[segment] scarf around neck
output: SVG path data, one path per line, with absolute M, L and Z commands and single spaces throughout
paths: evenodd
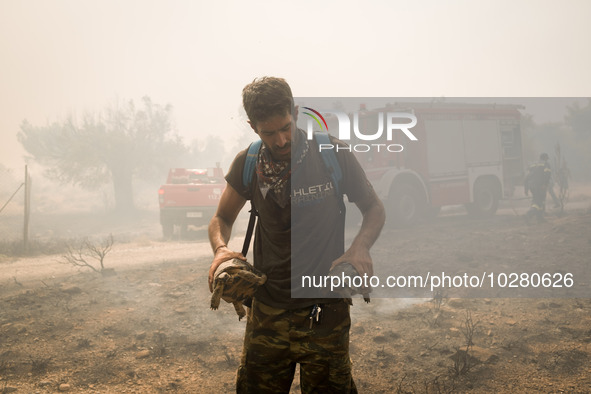
M 292 160 L 286 161 L 275 161 L 272 157 L 270 150 L 263 143 L 260 150 L 257 161 L 256 171 L 260 190 L 264 199 L 269 195 L 271 199 L 283 208 L 288 204 L 290 196 L 290 177 L 293 169 L 297 168 L 301 163 L 309 150 L 309 146 L 303 131 L 298 129 L 293 140 L 292 147 Z

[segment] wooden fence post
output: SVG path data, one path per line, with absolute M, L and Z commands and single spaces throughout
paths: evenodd
M 30 178 L 28 172 L 28 167 L 29 166 L 25 165 L 25 178 L 24 182 L 25 186 L 24 199 L 24 215 L 23 238 L 23 242 L 24 252 L 27 253 L 28 251 L 28 235 L 29 229 L 30 207 L 30 193 L 31 183 Z

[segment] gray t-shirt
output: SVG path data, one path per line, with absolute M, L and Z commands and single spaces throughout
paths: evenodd
M 310 148 L 303 161 L 292 174 L 289 184 L 291 192 L 291 206 L 282 208 L 269 196 L 265 199 L 260 192 L 256 174 L 249 187 L 244 187 L 242 179 L 247 150 L 241 151 L 234 160 L 226 177 L 228 184 L 247 200 L 251 200 L 259 215 L 256 228 L 253 252 L 255 267 L 267 275 L 267 282 L 259 288 L 255 296 L 260 301 L 270 306 L 287 309 L 305 307 L 320 302 L 330 302 L 331 300 L 321 299 L 315 294 L 311 295 L 309 289 L 303 289 L 299 287 L 302 275 L 327 275 L 332 262 L 344 253 L 344 221 L 345 213 L 341 195 L 337 195 L 332 179 L 320 154 L 315 140 L 308 141 Z M 336 154 L 343 176 L 340 186 L 340 193 L 345 194 L 350 202 L 359 201 L 372 192 L 372 188 L 356 158 L 350 151 L 340 150 Z M 347 146 L 343 142 L 331 137 L 333 145 Z M 292 291 L 292 277 L 294 286 Z

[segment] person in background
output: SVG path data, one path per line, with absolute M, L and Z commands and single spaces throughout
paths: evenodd
M 526 213 L 525 218 L 529 224 L 534 216 L 539 224 L 544 221 L 545 201 L 551 177 L 551 169 L 549 163 L 549 155 L 543 152 L 540 156 L 540 160 L 529 167 L 525 180 L 524 185 L 526 197 L 531 191 L 532 197 L 531 209 Z

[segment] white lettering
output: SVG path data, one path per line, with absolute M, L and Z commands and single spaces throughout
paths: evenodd
M 378 129 L 375 133 L 370 135 L 366 135 L 361 132 L 359 128 L 359 115 L 356 111 L 354 114 L 354 119 L 353 123 L 354 131 L 355 136 L 361 140 L 369 141 L 376 140 L 382 135 L 384 126 L 383 113 L 381 112 L 378 113 Z
M 417 119 L 414 114 L 402 113 L 387 113 L 387 138 L 389 141 L 392 140 L 392 134 L 393 130 L 399 129 L 404 132 L 407 137 L 415 142 L 418 139 L 407 129 L 414 127 L 417 123 Z M 411 122 L 402 124 L 392 123 L 394 118 L 406 118 L 411 120 Z
M 392 144 L 387 146 L 387 150 L 390 152 L 397 153 L 402 152 L 404 148 L 402 145 L 398 144 Z M 395 149 L 397 150 L 394 150 Z
M 417 141 L 417 137 L 409 130 L 417 125 L 417 119 L 415 115 L 411 113 L 395 112 L 389 112 L 385 114 L 382 112 L 377 112 L 378 122 L 377 130 L 370 130 L 368 135 L 368 130 L 361 130 L 359 126 L 360 121 L 359 117 L 359 113 L 355 112 L 353 115 L 353 130 L 354 134 L 359 140 L 368 141 L 374 141 L 382 138 L 384 129 L 384 116 L 387 117 L 386 137 L 388 141 L 392 141 L 394 130 L 401 130 L 410 140 Z M 351 140 L 351 121 L 348 114 L 342 111 L 328 110 L 324 110 L 321 112 L 336 115 L 338 126 L 338 138 L 345 141 Z M 307 119 L 307 139 L 312 141 L 314 132 L 312 119 Z M 330 144 L 322 144 L 319 150 L 328 149 L 333 149 Z M 406 123 L 400 123 L 393 121 L 396 119 L 406 119 L 411 121 Z
M 368 152 L 371 148 L 369 145 L 365 144 L 355 144 L 357 145 L 352 145 L 355 152 L 362 153 Z
M 382 152 L 382 151 L 386 150 L 391 153 L 399 153 L 404 150 L 404 146 L 400 144 L 355 144 L 346 146 L 325 144 L 319 144 L 319 151 L 326 150 L 335 150 L 336 152 L 343 151 L 362 153 L 366 153 L 372 151 Z

